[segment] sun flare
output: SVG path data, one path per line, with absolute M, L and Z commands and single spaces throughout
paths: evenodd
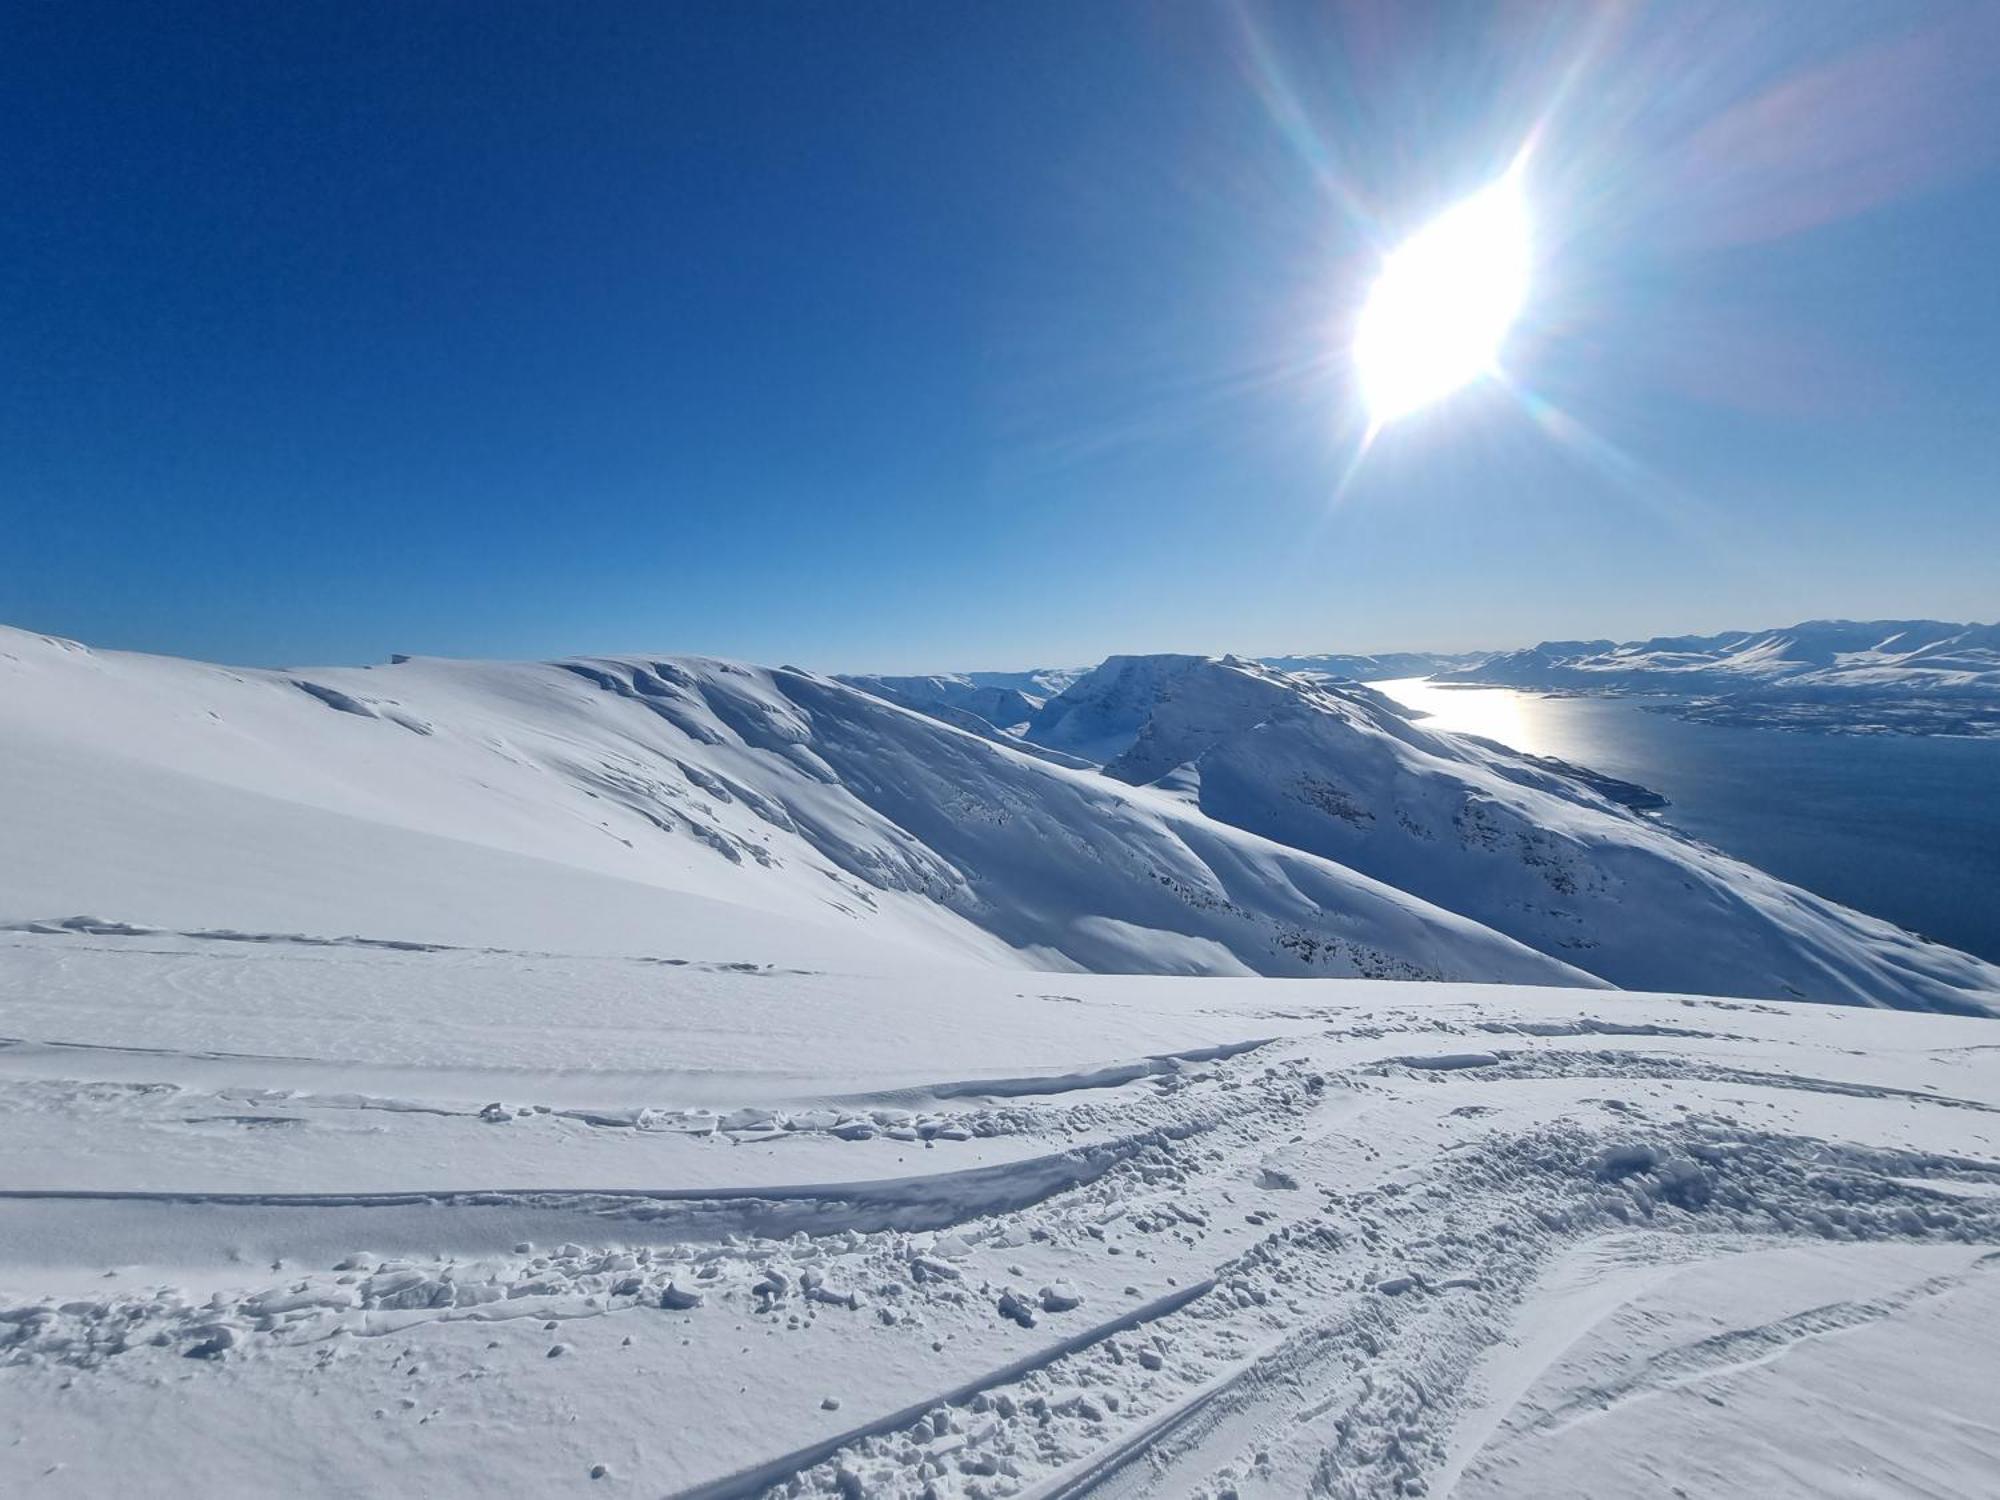
M 1364 399 L 1375 429 L 1433 402 L 1498 369 L 1499 350 L 1525 303 L 1529 286 L 1531 242 L 1528 209 L 1517 172 L 1512 172 L 1447 209 L 1386 256 L 1359 320 L 1353 353 Z

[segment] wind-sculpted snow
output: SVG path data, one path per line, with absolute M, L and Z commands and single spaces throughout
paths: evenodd
M 1337 861 L 1624 986 L 1972 1011 L 1984 1010 L 2000 986 L 2000 969 L 1791 887 L 1630 810 L 1637 789 L 1568 774 L 1561 763 L 1531 760 L 1490 741 L 1431 732 L 1362 689 L 1297 678 L 1233 658 L 1115 658 L 1044 707 L 1028 733 L 1103 755 L 1110 778 L 1175 790 L 1213 819 Z
M 0 1072 L 0 1492 L 183 1497 L 621 1493 L 718 1497 L 1342 1496 L 1738 1493 L 1807 1500 L 1856 1472 L 1909 1475 L 1918 1493 L 1978 1495 L 2000 1458 L 1982 1403 L 2000 1369 L 2000 1051 L 1985 1020 L 1723 999 L 1469 985 L 1029 974 L 998 968 L 861 976 L 189 930 L 81 917 L 0 931 L 0 990 L 12 997 Z

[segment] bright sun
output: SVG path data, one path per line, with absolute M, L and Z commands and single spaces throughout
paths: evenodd
M 1372 425 L 1377 428 L 1496 370 L 1499 348 L 1527 298 L 1531 241 L 1528 214 L 1517 172 L 1511 173 L 1449 208 L 1388 255 L 1361 314 L 1353 352 Z

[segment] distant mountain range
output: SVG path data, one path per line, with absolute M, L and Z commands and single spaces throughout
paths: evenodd
M 1284 671 L 1344 678 L 1365 682 L 1429 676 L 1481 664 L 1492 655 L 1487 652 L 1457 653 L 1393 652 L 1374 655 L 1327 653 L 1256 658 L 1263 664 Z
M 1607 640 L 1548 642 L 1432 673 L 1438 682 L 1555 690 L 1677 695 L 1669 711 L 1710 722 L 1854 732 L 2000 734 L 2000 626 L 1905 619 L 1901 621 L 1811 621 L 1779 629 L 1615 643 Z
M 1833 732 L 2000 736 L 2000 626 L 1922 620 L 1810 621 L 1782 628 L 1618 642 L 1607 639 L 1546 641 L 1522 650 L 1460 653 L 1299 654 L 1256 658 L 1261 665 L 1313 679 L 1366 683 L 1412 677 L 1470 686 L 1501 686 L 1540 691 L 1662 695 L 1658 710 L 1703 722 Z M 930 676 L 846 677 L 845 681 L 981 733 L 1019 730 L 1048 699 L 1088 674 L 1088 667 Z

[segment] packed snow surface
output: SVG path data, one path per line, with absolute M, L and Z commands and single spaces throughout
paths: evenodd
M 94 923 L 1 936 L 0 1493 L 69 1496 L 1034 1495 L 1759 1495 L 1990 1494 L 2000 1448 L 1988 1400 L 2000 1363 L 2000 1051 L 1987 1021 L 1876 1010 L 1532 987 L 1034 974 L 987 967 L 863 976 L 633 957 L 405 946 L 244 932 L 195 936 Z
M 60 1496 L 1403 1496 L 1990 1495 L 2000 1457 L 1989 1399 L 2000 1365 L 2000 1067 L 1988 968 L 1777 885 L 1551 769 L 1413 726 L 1371 695 L 1207 657 L 1117 660 L 1042 697 L 1019 744 L 806 672 L 655 658 L 266 672 L 119 655 L 9 632 L 0 659 L 0 1493 Z M 1695 978 L 1848 1005 L 1608 988 L 1671 960 Z M 1562 947 L 1532 909 L 1569 898 L 1586 945 Z

